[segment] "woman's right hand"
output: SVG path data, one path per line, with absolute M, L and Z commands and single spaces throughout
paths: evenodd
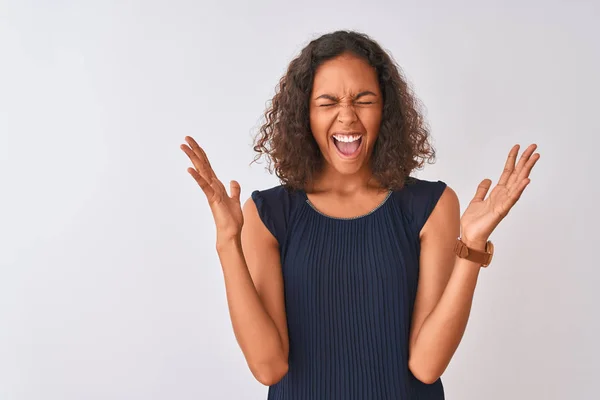
M 223 184 L 216 176 L 212 168 L 204 151 L 191 136 L 186 136 L 185 139 L 188 145 L 183 144 L 179 147 L 188 155 L 195 168 L 188 168 L 187 170 L 197 182 L 206 196 L 214 218 L 217 232 L 217 244 L 223 243 L 240 237 L 241 231 L 243 224 L 243 216 L 240 201 L 240 186 L 238 182 L 234 181 L 230 181 L 230 190 L 231 196 L 228 195 Z

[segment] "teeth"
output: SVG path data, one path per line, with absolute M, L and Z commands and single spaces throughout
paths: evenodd
M 361 138 L 361 135 L 333 135 L 333 137 L 337 140 L 341 142 L 352 142 L 357 140 Z

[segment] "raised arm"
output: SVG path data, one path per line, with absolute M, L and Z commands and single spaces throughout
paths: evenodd
M 230 196 L 211 168 L 205 153 L 191 137 L 186 137 L 188 145 L 181 145 L 182 149 L 190 158 L 195 167 L 187 170 L 198 183 L 206 196 L 214 218 L 217 231 L 217 250 L 223 272 L 229 311 L 235 336 L 253 376 L 261 383 L 268 386 L 278 382 L 288 371 L 288 344 L 281 269 L 277 242 L 263 224 L 252 201 L 247 201 L 242 212 L 240 204 L 240 188 L 236 181 L 231 181 Z

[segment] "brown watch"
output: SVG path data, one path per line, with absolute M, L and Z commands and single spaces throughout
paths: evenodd
M 476 250 L 468 247 L 459 237 L 457 240 L 454 250 L 457 256 L 479 264 L 483 267 L 487 267 L 491 262 L 493 257 L 494 249 L 493 243 L 491 241 L 487 241 L 485 251 Z

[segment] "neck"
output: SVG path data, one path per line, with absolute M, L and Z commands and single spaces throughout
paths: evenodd
M 382 186 L 374 177 L 370 167 L 366 166 L 360 170 L 353 174 L 343 174 L 333 168 L 330 165 L 326 164 L 321 172 L 317 173 L 310 187 L 310 191 L 317 192 L 336 192 L 340 194 L 345 194 L 369 191 L 377 190 L 381 190 Z

